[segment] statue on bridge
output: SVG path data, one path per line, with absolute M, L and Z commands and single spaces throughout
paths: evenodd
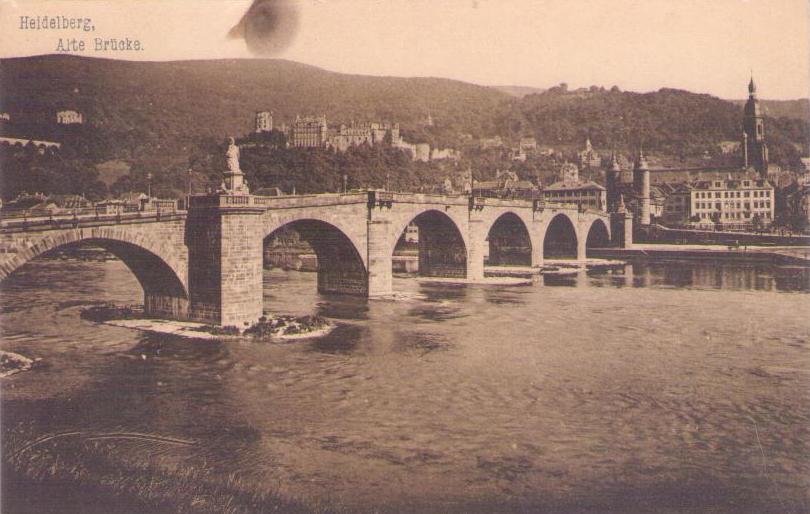
M 241 170 L 239 161 L 240 155 L 240 151 L 233 137 L 229 137 L 227 141 L 228 147 L 226 151 L 226 155 L 227 169 L 224 174 L 224 180 L 221 188 L 223 192 L 231 194 L 249 194 L 248 184 L 244 179 L 244 175 Z
M 227 141 L 228 145 L 226 152 L 227 164 L 229 172 L 241 172 L 239 160 L 240 156 L 240 152 L 239 147 L 235 144 L 235 140 L 233 137 L 229 137 Z

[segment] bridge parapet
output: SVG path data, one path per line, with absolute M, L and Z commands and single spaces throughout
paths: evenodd
M 80 228 L 111 225 L 149 223 L 179 220 L 186 219 L 186 211 L 178 211 L 167 213 L 163 213 L 159 211 L 137 211 L 132 213 L 114 214 L 65 214 L 39 215 L 34 217 L 20 216 L 0 219 L 0 233 L 10 233 L 34 231 L 55 230 L 69 228 Z
M 278 196 L 277 197 L 267 196 L 254 196 L 255 205 L 263 206 L 269 208 L 277 208 L 281 209 L 288 208 L 319 207 L 334 205 L 346 205 L 351 204 L 366 203 L 367 199 L 367 192 L 338 193 L 333 193 L 306 195 Z
M 469 195 L 445 195 L 421 193 L 410 193 L 394 192 L 393 197 L 394 203 L 413 204 L 436 205 L 444 205 L 467 206 L 469 201 Z
M 248 195 L 217 194 L 219 195 L 193 195 L 189 197 L 189 206 L 191 209 L 204 208 L 252 207 L 257 205 L 253 196 Z

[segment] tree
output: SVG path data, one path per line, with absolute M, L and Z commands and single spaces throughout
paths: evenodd
M 758 232 L 762 230 L 763 226 L 763 221 L 760 214 L 759 213 L 755 213 L 751 219 L 752 227 L 754 231 Z

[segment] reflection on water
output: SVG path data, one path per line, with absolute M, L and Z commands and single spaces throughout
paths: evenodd
M 449 286 L 396 278 L 395 288 L 407 294 L 396 300 L 368 301 L 354 297 L 317 296 L 315 274 L 269 271 L 265 275 L 265 308 L 278 313 L 322 315 L 339 325 L 327 337 L 274 344 L 186 340 L 90 323 L 79 318 L 81 307 L 100 301 L 139 302 L 142 292 L 122 263 L 36 260 L 6 282 L 2 291 L 3 349 L 45 359 L 45 368 L 10 378 L 3 383 L 3 430 L 40 435 L 68 431 L 132 431 L 193 440 L 190 446 L 131 443 L 117 446 L 121 458 L 147 458 L 191 466 L 203 463 L 224 474 L 236 472 L 257 490 L 277 489 L 292 496 L 339 504 L 350 510 L 488 512 L 494 510 L 546 511 L 767 512 L 806 511 L 810 469 L 810 320 L 810 283 L 807 269 L 716 263 L 635 263 L 611 272 L 547 275 L 530 287 Z
M 772 266 L 761 264 L 730 263 L 721 261 L 713 262 L 700 262 L 677 260 L 670 261 L 638 262 L 625 264 L 624 268 L 593 271 L 574 271 L 557 274 L 546 274 L 541 277 L 544 284 L 550 286 L 578 286 L 599 287 L 603 286 L 626 287 L 669 287 L 707 289 L 803 292 L 810 290 L 810 268 L 797 266 Z

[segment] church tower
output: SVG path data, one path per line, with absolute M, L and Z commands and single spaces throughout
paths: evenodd
M 748 87 L 749 91 L 749 98 L 744 108 L 743 129 L 743 145 L 744 167 L 753 166 L 763 177 L 767 175 L 768 165 L 768 149 L 765 141 L 764 126 L 764 121 L 760 105 L 757 96 L 757 91 L 756 86 L 752 77 Z

